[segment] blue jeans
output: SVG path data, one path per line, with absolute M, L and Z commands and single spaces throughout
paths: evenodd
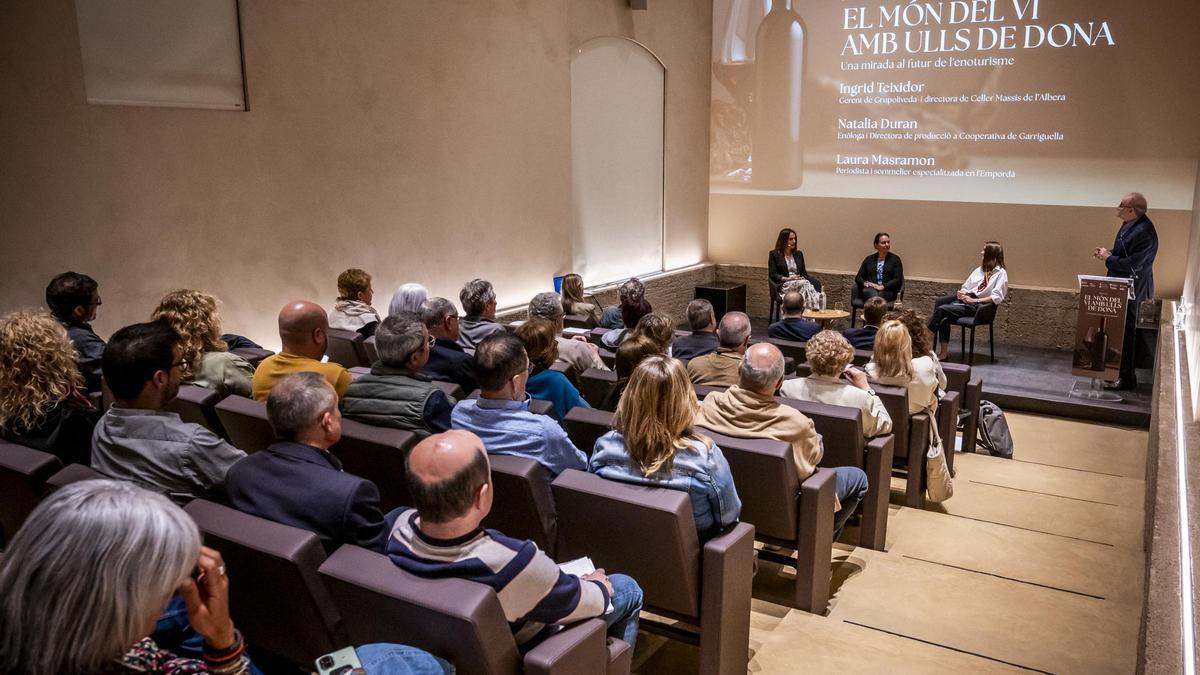
M 847 520 L 851 517 L 866 494 L 868 487 L 868 478 L 864 471 L 858 467 L 846 466 L 832 468 L 836 476 L 836 494 L 842 509 L 835 514 L 834 527 L 834 541 L 839 538 Z
M 455 669 L 450 663 L 417 648 L 399 644 L 378 643 L 358 646 L 355 650 L 361 664 L 367 675 L 442 675 L 455 673 Z
M 641 610 L 643 605 L 643 592 L 634 579 L 624 574 L 612 574 L 607 577 L 614 590 L 611 600 L 613 611 L 600 617 L 608 626 L 608 636 L 623 640 L 629 644 L 631 649 L 635 646 Z
M 186 603 L 178 592 L 173 595 L 157 621 L 154 633 L 150 636 L 158 646 L 173 652 L 179 656 L 195 659 L 201 659 L 205 639 L 193 630 L 190 624 Z

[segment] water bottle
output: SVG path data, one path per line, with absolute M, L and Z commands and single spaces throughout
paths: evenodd
M 820 310 L 822 311 L 826 310 L 826 294 L 823 290 L 819 293 L 820 305 Z

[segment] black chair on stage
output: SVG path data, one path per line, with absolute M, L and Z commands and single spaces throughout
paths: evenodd
M 957 326 L 961 328 L 960 339 L 960 351 L 967 351 L 966 339 L 967 331 L 970 331 L 970 347 L 968 364 L 973 365 L 975 338 L 975 329 L 986 325 L 989 330 L 989 352 L 991 363 L 995 363 L 994 344 L 994 330 L 993 326 L 998 307 L 994 302 L 980 305 L 974 316 L 958 318 L 952 326 Z

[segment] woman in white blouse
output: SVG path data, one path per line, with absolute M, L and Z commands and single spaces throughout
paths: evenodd
M 908 392 L 909 414 L 935 410 L 938 399 L 938 367 L 930 354 L 913 358 L 912 341 L 908 330 L 903 323 L 897 320 L 888 320 L 883 323 L 877 332 L 872 361 L 865 366 L 869 379 L 876 383 L 906 387 Z
M 954 296 L 945 296 L 936 300 L 929 328 L 934 334 L 939 344 L 937 355 L 940 359 L 947 359 L 949 352 L 950 326 L 960 317 L 974 316 L 982 305 L 993 304 L 997 305 L 1004 301 L 1008 288 L 1008 279 L 1005 267 L 1003 249 L 999 242 L 988 241 L 981 252 L 982 262 L 969 276 Z

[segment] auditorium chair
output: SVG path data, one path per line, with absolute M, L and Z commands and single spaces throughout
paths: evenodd
M 529 411 L 537 414 L 553 416 L 553 405 L 550 401 L 538 399 L 529 399 Z M 468 399 L 479 399 L 482 390 L 476 389 L 467 396 Z
M 564 315 L 563 320 L 564 328 L 576 328 L 590 330 L 593 328 L 590 319 L 587 315 Z
M 553 477 L 542 464 L 529 458 L 497 454 L 488 456 L 493 483 L 493 504 L 490 512 L 483 522 L 483 526 L 494 529 L 516 539 L 534 541 L 540 549 L 553 557 L 556 543 L 556 514 L 550 487 Z
M 616 373 L 611 370 L 602 370 L 594 368 L 590 368 L 580 375 L 579 382 L 579 390 L 582 397 L 594 408 L 600 408 L 616 384 L 618 378 Z
M 804 342 L 787 340 L 775 338 L 767 338 L 765 342 L 775 345 L 786 358 L 791 358 L 797 369 L 807 362 L 806 349 L 806 343 Z
M 949 390 L 958 392 L 961 404 L 960 408 L 968 413 L 964 418 L 961 452 L 975 453 L 980 401 L 982 394 L 982 380 L 978 377 L 972 378 L 971 365 L 943 362 L 942 366 L 946 376 Z
M 229 436 L 225 430 L 216 411 L 215 406 L 223 398 L 222 394 L 213 389 L 189 384 L 181 384 L 176 397 L 165 406 L 165 410 L 178 414 L 181 420 L 185 422 L 195 423 L 205 427 L 222 438 L 229 440 Z
M 976 328 L 987 325 L 989 332 L 989 354 L 991 362 L 995 363 L 994 342 L 994 322 L 998 308 L 997 304 L 993 303 L 979 304 L 975 315 L 957 318 L 952 325 L 960 328 L 960 353 L 967 351 L 967 332 L 970 331 L 970 344 L 968 364 L 973 365 Z
M 772 281 L 768 280 L 768 292 L 769 302 L 768 323 L 773 323 L 779 320 L 781 304 L 779 295 L 779 286 Z
M 854 466 L 864 470 L 868 478 L 868 492 L 861 505 L 862 520 L 860 545 L 876 550 L 885 550 L 890 489 L 890 477 L 893 464 L 894 439 L 891 433 L 868 439 L 863 436 L 862 411 L 857 408 L 777 397 L 780 403 L 796 409 L 812 420 L 817 432 L 822 436 L 824 451 L 820 466 L 830 468 L 842 466 Z
M 317 657 L 351 644 L 338 611 L 318 574 L 318 569 L 327 557 L 315 533 L 260 518 L 202 499 L 195 499 L 184 508 L 202 532 L 205 545 L 220 551 L 230 579 L 230 615 L 251 648 L 265 651 L 309 672 Z
M 436 380 L 430 380 L 430 384 L 440 389 L 443 393 L 457 401 L 462 399 L 464 393 L 459 385 L 451 382 Z M 365 375 L 369 375 L 372 369 L 368 366 L 357 366 L 347 369 L 353 380 Z
M 699 644 L 701 674 L 744 674 L 747 670 L 755 527 L 743 521 L 701 545 L 699 541 L 688 494 L 684 491 L 633 485 L 607 480 L 590 473 L 567 469 L 551 484 L 558 515 L 558 559 L 565 561 L 588 555 L 597 567 L 634 578 L 643 590 L 645 611 L 698 628 L 698 634 L 674 624 L 660 624 L 643 612 L 641 628 Z
M 0 550 L 7 544 L 44 495 L 47 480 L 62 468 L 62 462 L 54 455 L 20 445 L 0 440 Z
M 237 395 L 230 395 L 216 404 L 215 409 L 232 445 L 248 453 L 252 453 L 264 449 L 276 441 L 275 435 L 268 421 L 265 403 Z
M 592 329 L 585 337 L 592 343 L 604 349 L 605 346 L 602 341 L 602 337 L 612 329 L 598 327 Z
M 413 504 L 406 483 L 405 460 L 408 452 L 417 442 L 417 436 L 411 431 L 365 424 L 357 421 L 343 418 L 341 439 L 329 449 L 330 453 L 340 461 L 345 472 L 372 481 L 379 490 L 381 510 L 385 513 L 399 506 Z
M 72 483 L 88 480 L 107 479 L 106 476 L 88 466 L 73 463 L 68 465 L 48 478 L 45 485 L 45 494 L 47 495 Z
M 578 406 L 571 409 L 564 418 L 563 427 L 573 444 L 586 455 L 590 457 L 593 451 L 597 439 L 612 429 L 612 424 L 614 413 L 594 408 L 585 408 Z
M 803 481 L 798 479 L 790 444 L 784 441 L 733 437 L 698 428 L 700 432 L 712 438 L 729 463 L 742 504 L 740 520 L 755 526 L 755 539 L 769 545 L 795 550 L 795 557 L 766 549 L 758 551 L 759 557 L 797 570 L 792 593 L 792 605 L 805 612 L 825 614 L 830 594 L 834 512 L 836 493 L 836 475 L 829 469 L 819 468 Z
M 402 570 L 384 555 L 352 545 L 342 545 L 318 570 L 336 607 L 341 611 L 351 644 L 396 643 L 414 646 L 451 662 L 458 673 L 477 675 L 514 675 L 521 673 L 552 675 L 623 675 L 630 671 L 633 650 L 622 640 L 607 640 L 605 623 L 599 619 L 590 619 L 570 625 L 521 654 L 494 590 L 482 584 L 458 578 L 422 578 Z
M 241 347 L 230 350 L 231 353 L 236 354 L 247 360 L 252 366 L 256 367 L 266 358 L 275 354 L 275 352 L 261 348 L 245 347 Z
M 916 508 L 924 508 L 926 479 L 925 454 L 928 447 L 930 418 L 926 413 L 920 412 L 912 415 L 908 415 L 908 390 L 902 386 L 881 385 L 875 382 L 872 387 L 888 412 L 893 422 L 894 452 L 894 464 L 902 464 L 906 472 L 905 505 Z
M 850 312 L 851 328 L 855 327 L 857 316 L 860 311 L 864 308 L 865 303 L 865 299 L 861 297 L 861 292 L 857 283 L 852 281 L 850 285 L 851 299 L 851 308 Z M 887 302 L 886 309 L 891 312 L 895 307 L 897 301 L 903 302 L 904 293 L 903 284 L 897 294 L 897 300 Z
M 368 367 L 379 361 L 378 353 L 377 349 L 375 336 L 373 335 L 363 340 L 363 347 L 367 358 L 367 362 L 364 366 Z
M 330 362 L 339 364 L 346 368 L 361 366 L 369 366 L 372 362 L 368 357 L 364 343 L 364 338 L 362 334 L 354 331 L 330 328 L 327 332 L 327 343 L 326 354 Z

